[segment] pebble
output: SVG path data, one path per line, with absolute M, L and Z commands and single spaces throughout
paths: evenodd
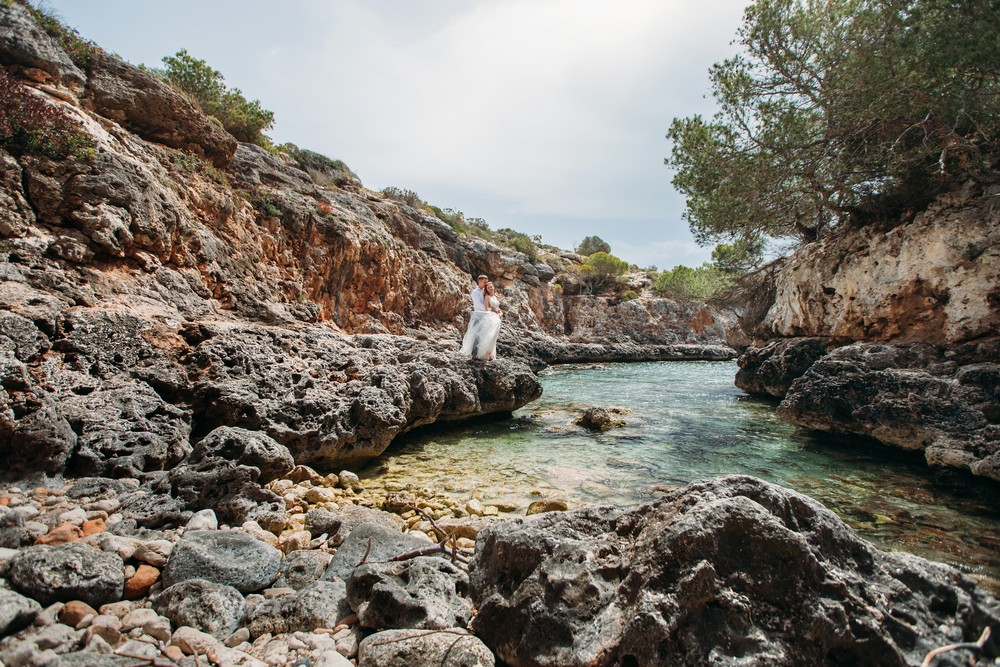
M 181 649 L 185 655 L 205 654 L 219 643 L 212 635 L 208 634 L 187 626 L 183 626 L 174 631 L 171 637 L 170 642 Z
M 126 599 L 136 599 L 148 595 L 153 585 L 159 581 L 161 574 L 160 570 L 150 565 L 143 563 L 135 571 L 134 575 L 127 579 L 125 583 L 123 595 Z
M 89 616 L 92 618 L 98 616 L 98 611 L 88 604 L 79 600 L 76 600 L 65 603 L 58 612 L 58 620 L 62 623 L 74 628 L 79 626 L 84 619 Z
M 195 513 L 189 520 L 186 526 L 186 530 L 217 530 L 219 526 L 217 517 L 214 511 L 210 509 L 206 509 Z

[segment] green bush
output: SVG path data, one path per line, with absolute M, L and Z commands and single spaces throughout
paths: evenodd
M 628 263 L 606 252 L 596 252 L 588 257 L 587 261 L 580 267 L 581 281 L 595 294 L 599 294 L 617 285 L 629 268 Z
M 263 132 L 273 126 L 274 113 L 263 108 L 258 100 L 248 101 L 238 88 L 228 88 L 221 73 L 209 66 L 205 61 L 193 57 L 185 50 L 181 50 L 176 55 L 162 58 L 165 69 L 157 72 L 167 81 L 193 98 L 205 113 L 217 118 L 226 130 L 239 141 L 251 143 L 267 148 L 272 148 L 271 141 Z
M 632 290 L 626 290 L 621 296 L 621 301 L 627 301 L 634 300 L 640 298 L 640 295 L 636 292 Z
M 712 298 L 720 295 L 731 286 L 732 280 L 726 273 L 706 262 L 701 267 L 693 268 L 681 265 L 676 266 L 671 270 L 662 272 L 655 281 L 655 290 L 661 296 L 678 300 L 703 300 Z
M 358 177 L 342 160 L 335 160 L 313 151 L 300 148 L 292 143 L 286 143 L 275 147 L 276 152 L 285 154 L 295 160 L 304 171 L 309 174 L 314 183 L 322 187 L 332 185 L 340 186 L 350 183 L 361 182 Z
M 87 159 L 93 155 L 93 141 L 88 135 L 79 129 L 74 121 L 59 108 L 40 99 L 0 66 L 0 145 L 15 155 L 32 154 L 42 155 L 55 159 L 65 159 L 71 157 L 78 159 Z

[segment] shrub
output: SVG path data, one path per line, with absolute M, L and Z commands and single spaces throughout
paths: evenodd
M 595 294 L 599 294 L 618 284 L 622 277 L 629 269 L 628 263 L 606 252 L 596 252 L 588 257 L 587 261 L 580 267 L 581 281 Z
M 708 263 L 704 263 L 701 267 L 693 268 L 681 265 L 676 266 L 671 270 L 662 272 L 655 281 L 655 290 L 662 296 L 678 300 L 702 300 L 711 298 L 719 295 L 727 289 L 732 283 L 731 279 L 722 271 Z
M 322 187 L 329 185 L 341 186 L 346 184 L 360 181 L 357 175 L 341 160 L 335 160 L 313 151 L 300 148 L 292 143 L 286 143 L 276 147 L 276 152 L 286 154 L 297 162 L 303 170 L 307 172 L 314 183 Z
M 416 192 L 406 189 L 402 189 L 391 186 L 383 189 L 382 194 L 391 199 L 418 208 L 428 208 L 428 205 L 419 196 Z
M 271 140 L 262 133 L 273 126 L 274 113 L 263 108 L 258 100 L 248 101 L 238 88 L 229 89 L 225 84 L 222 74 L 209 66 L 205 61 L 193 57 L 184 49 L 175 54 L 162 59 L 166 69 L 158 73 L 167 81 L 193 98 L 204 112 L 218 119 L 226 130 L 239 141 L 251 143 L 267 148 L 271 148 Z
M 627 301 L 634 300 L 640 298 L 640 295 L 636 292 L 632 290 L 626 290 L 621 296 L 621 301 Z
M 576 247 L 576 252 L 581 255 L 588 256 L 598 252 L 611 253 L 610 245 L 597 236 L 588 236 Z
M 42 155 L 55 159 L 65 159 L 69 157 L 85 159 L 93 155 L 93 143 L 90 137 L 78 128 L 73 120 L 59 108 L 40 99 L 4 69 L 0 67 L 0 145 L 15 155 L 30 154 Z

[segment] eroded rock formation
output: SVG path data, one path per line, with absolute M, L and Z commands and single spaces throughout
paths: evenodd
M 976 641 L 985 626 L 1000 624 L 1000 605 L 956 570 L 903 553 L 884 553 L 856 536 L 833 513 L 805 496 L 749 477 L 733 476 L 692 484 L 659 500 L 636 508 L 599 507 L 567 513 L 544 514 L 488 527 L 480 533 L 471 579 L 472 596 L 478 607 L 472 629 L 507 664 L 518 666 L 689 665 L 724 664 L 781 666 L 846 664 L 917 665 L 929 650 L 951 642 Z M 984 658 L 1000 650 L 991 642 Z
M 822 243 L 810 244 L 793 255 L 777 272 L 776 297 L 761 326 L 775 338 L 750 349 L 741 358 L 737 384 L 746 391 L 784 398 L 779 413 L 792 422 L 809 428 L 871 436 L 886 444 L 924 452 L 930 465 L 956 467 L 1000 481 L 1000 256 L 1000 214 L 996 188 L 971 187 L 941 197 L 911 220 L 840 230 Z

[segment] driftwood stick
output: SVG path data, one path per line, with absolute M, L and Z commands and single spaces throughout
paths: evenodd
M 989 639 L 991 632 L 991 627 L 986 627 L 977 642 L 963 643 L 958 643 L 940 647 L 928 652 L 923 661 L 921 667 L 930 667 L 935 657 L 943 653 L 961 649 L 965 649 L 975 651 L 980 651 Z

